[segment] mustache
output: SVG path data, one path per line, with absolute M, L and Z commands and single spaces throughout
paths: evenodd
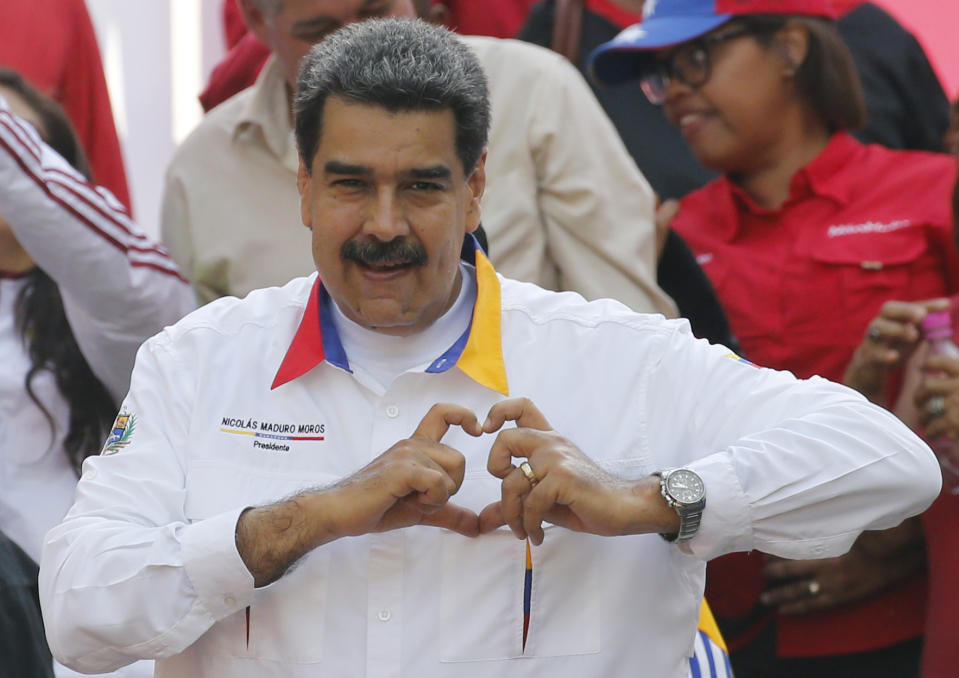
M 372 239 L 346 241 L 341 247 L 341 258 L 369 266 L 396 266 L 411 265 L 418 266 L 426 263 L 428 257 L 424 247 L 420 243 L 403 238 L 395 238 L 389 241 L 383 241 Z

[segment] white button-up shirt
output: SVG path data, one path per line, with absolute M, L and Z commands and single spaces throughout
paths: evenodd
M 364 676 L 373 677 L 616 676 L 636 673 L 661 678 L 685 678 L 696 634 L 706 559 L 735 549 L 759 549 L 785 557 L 834 556 L 847 549 L 862 529 L 885 529 L 924 509 L 939 492 L 937 461 L 923 443 L 891 415 L 844 387 L 751 366 L 722 348 L 692 338 L 685 322 L 634 313 L 616 302 L 585 303 L 578 295 L 549 293 L 533 285 L 498 278 L 487 261 L 477 253 L 477 296 L 470 330 L 426 369 L 404 372 L 385 389 L 356 380 L 330 318 L 330 303 L 315 277 L 209 305 L 146 343 L 138 356 L 131 390 L 104 455 L 87 461 L 75 505 L 63 523 L 48 534 L 41 571 L 41 594 L 52 650 L 65 662 L 91 672 L 141 657 L 157 657 L 157 676 Z M 703 477 L 708 501 L 698 536 L 679 548 L 654 535 L 606 538 L 547 525 L 544 544 L 533 548 L 529 633 L 523 643 L 526 545 L 505 528 L 474 538 L 426 526 L 340 539 L 316 549 L 272 585 L 257 590 L 235 547 L 235 525 L 244 507 L 273 501 L 347 477 L 411 433 L 434 402 L 457 402 L 480 416 L 506 396 L 530 396 L 553 425 L 613 474 L 636 479 L 660 468 L 688 465 Z M 466 479 L 452 501 L 475 511 L 500 498 L 500 481 L 485 470 L 492 437 L 475 439 L 454 428 L 442 439 L 467 457 Z

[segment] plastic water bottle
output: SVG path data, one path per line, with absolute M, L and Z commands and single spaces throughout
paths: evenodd
M 922 333 L 928 344 L 928 357 L 940 355 L 959 360 L 959 349 L 952 340 L 953 331 L 951 317 L 949 311 L 929 312 L 921 324 Z M 943 485 L 953 494 L 959 494 L 959 443 L 944 435 L 930 441 L 930 445 L 938 457 L 943 473 Z M 927 375 L 938 377 L 946 376 L 940 371 L 929 371 Z

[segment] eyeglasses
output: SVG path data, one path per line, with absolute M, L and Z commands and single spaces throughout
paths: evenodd
M 640 77 L 640 86 L 649 101 L 656 106 L 665 102 L 668 85 L 674 79 L 694 89 L 700 87 L 708 81 L 711 75 L 712 65 L 711 49 L 716 45 L 728 40 L 743 36 L 751 32 L 747 27 L 741 27 L 724 32 L 705 36 L 683 45 L 669 53 L 666 58 L 654 60 Z

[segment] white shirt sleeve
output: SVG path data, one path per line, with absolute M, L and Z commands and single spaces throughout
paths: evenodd
M 130 218 L 125 209 L 107 190 L 92 185 L 40 139 L 33 127 L 11 113 L 5 101 L 0 96 L 0 201 L 2 216 L 31 258 L 58 284 L 71 328 L 90 367 L 118 402 L 126 393 L 136 351 L 144 340 L 197 307 L 193 292 L 163 248 L 142 232 Z
M 668 466 L 686 465 L 701 475 L 706 487 L 706 507 L 699 533 L 681 548 L 706 560 L 733 551 L 757 550 L 788 558 L 824 558 L 844 554 L 862 531 L 890 528 L 928 508 L 940 491 L 941 475 L 934 454 L 918 437 L 889 412 L 868 402 L 857 392 L 819 377 L 798 381 L 792 374 L 753 366 L 724 348 L 693 339 L 684 322 L 666 344 L 661 362 L 653 369 L 649 401 L 650 445 L 653 456 Z
M 160 335 L 139 350 L 131 391 L 120 412 L 135 412 L 128 444 L 114 453 L 87 458 L 74 505 L 62 523 L 47 534 L 41 560 L 40 595 L 51 652 L 62 663 L 84 672 L 104 672 L 144 657 L 163 658 L 182 652 L 216 622 L 248 606 L 253 598 L 253 580 L 235 546 L 235 528 L 242 506 L 191 524 L 186 516 L 187 480 L 181 452 L 186 446 L 191 407 L 189 380 Z

